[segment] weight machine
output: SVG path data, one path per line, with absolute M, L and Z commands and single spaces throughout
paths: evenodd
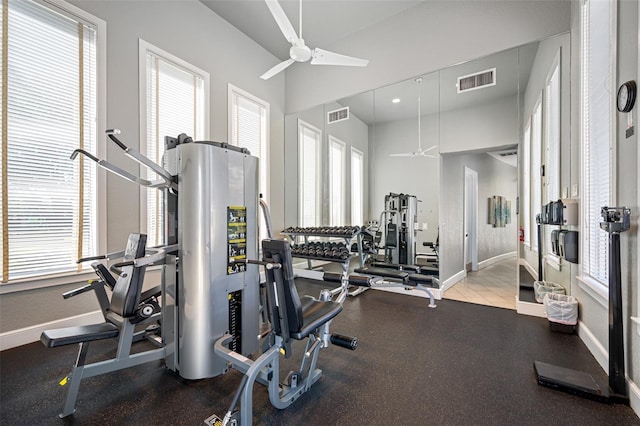
M 164 196 L 165 246 L 158 248 L 149 255 L 145 247 L 145 235 L 131 234 L 122 262 L 115 265 L 121 272 L 114 286 L 108 309 L 106 305 L 106 293 L 97 292 L 105 317 L 105 323 L 44 331 L 40 339 L 47 347 L 54 347 L 76 343 L 80 344 L 79 354 L 71 374 L 60 383 L 67 387 L 61 418 L 74 414 L 81 379 L 164 358 L 166 367 L 188 380 L 211 378 L 228 372 L 233 358 L 250 359 L 260 348 L 260 308 L 277 309 L 279 304 L 273 297 L 260 304 L 260 274 L 252 259 L 258 259 L 258 160 L 245 149 L 218 142 L 194 141 L 183 133 L 176 138 L 166 137 L 163 166 L 156 164 L 118 139 L 119 130 L 108 130 L 107 135 L 128 157 L 150 169 L 159 177 L 155 180 L 147 180 L 134 175 L 81 149 L 74 151 L 72 159 L 81 154 L 116 175 L 145 187 L 162 191 Z M 142 290 L 145 268 L 151 265 L 162 265 L 162 277 L 159 291 L 160 309 L 143 318 L 144 322 L 158 319 L 161 323 L 161 336 L 153 341 L 160 347 L 131 355 L 131 347 L 145 300 Z M 90 341 L 119 337 L 118 350 L 115 359 L 85 364 Z M 279 345 L 279 339 L 288 339 L 271 314 L 271 332 L 266 334 L 270 339 L 262 348 L 272 348 Z M 311 304 L 305 298 L 302 313 L 309 306 L 340 306 L 331 319 L 342 309 L 343 298 L 337 302 L 326 300 Z M 328 333 L 328 318 L 299 337 L 315 336 L 322 324 L 323 333 Z M 284 276 L 270 274 L 267 267 L 267 296 L 271 284 L 280 286 Z M 243 421 L 251 422 L 251 404 L 246 402 L 250 395 L 243 397 Z M 264 261 L 274 269 L 283 268 L 280 262 L 288 260 L 281 255 Z M 267 207 L 261 199 L 268 230 L 271 226 Z M 102 265 L 94 267 L 102 278 L 107 267 Z M 320 346 L 316 343 L 313 349 L 313 368 Z M 310 383 L 303 389 L 295 389 L 301 395 L 310 387 Z M 324 338 L 322 348 L 329 344 Z M 274 380 L 272 374 L 266 382 Z M 318 370 L 313 381 L 319 378 Z
M 416 248 L 416 230 L 415 225 L 417 221 L 417 204 L 419 200 L 413 195 L 391 193 L 385 196 L 385 208 L 381 214 L 379 224 L 383 231 L 380 241 L 384 250 L 384 261 L 389 263 L 398 264 L 415 264 Z

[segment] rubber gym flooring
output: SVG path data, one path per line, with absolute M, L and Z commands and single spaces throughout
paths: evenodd
M 287 410 L 277 410 L 269 404 L 266 387 L 254 386 L 254 424 L 265 425 L 541 425 L 629 425 L 640 424 L 640 420 L 628 406 L 601 404 L 537 385 L 533 367 L 534 359 L 589 372 L 606 386 L 607 377 L 577 336 L 551 332 L 546 319 L 517 315 L 515 311 L 448 300 L 440 300 L 436 309 L 427 308 L 427 299 L 373 290 L 346 300 L 344 311 L 332 322 L 332 332 L 358 337 L 358 347 L 354 352 L 334 346 L 321 350 L 318 365 L 325 372 L 321 380 Z M 186 381 L 166 369 L 160 361 L 84 380 L 81 385 L 76 413 L 65 420 L 57 417 L 62 405 L 63 389 L 58 383 L 70 370 L 76 356 L 77 346 L 48 349 L 38 342 L 0 352 L 0 425 L 53 425 L 66 424 L 99 425 L 199 425 L 211 414 L 223 415 L 240 380 L 237 372 L 206 380 Z M 115 341 L 94 343 L 89 352 L 89 361 L 115 355 Z M 317 296 L 325 284 L 299 279 L 299 293 Z M 299 361 L 302 351 L 301 344 L 296 344 L 293 358 Z M 281 378 L 294 367 L 285 364 Z

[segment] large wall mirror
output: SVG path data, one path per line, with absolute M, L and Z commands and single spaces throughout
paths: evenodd
M 519 242 L 519 230 L 521 226 L 531 234 L 531 225 L 523 226 L 536 213 L 533 207 L 555 194 L 546 190 L 548 182 L 532 175 L 532 141 L 525 131 L 538 101 L 535 97 L 545 90 L 553 74 L 554 64 L 558 65 L 558 157 L 558 196 L 571 185 L 569 134 L 569 35 L 565 34 L 423 75 L 287 116 L 285 120 L 285 226 L 362 225 L 379 220 L 388 193 L 412 194 L 417 197 L 416 236 L 417 254 L 427 250 L 421 243 L 440 240 L 440 286 L 443 291 L 462 279 L 467 273 L 504 259 L 512 260 L 514 309 L 520 265 L 529 265 L 528 272 L 535 272 L 537 252 L 529 241 Z M 547 276 L 562 282 L 569 282 L 569 267 L 552 268 Z M 544 161 L 551 155 L 546 142 L 539 145 L 539 156 Z M 524 203 L 523 197 L 539 190 L 543 198 Z M 547 107 L 542 125 L 551 125 L 551 110 Z

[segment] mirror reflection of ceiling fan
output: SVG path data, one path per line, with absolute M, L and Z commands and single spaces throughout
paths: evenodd
M 311 50 L 305 43 L 302 37 L 302 0 L 300 0 L 299 17 L 299 36 L 295 31 L 286 14 L 277 0 L 265 0 L 268 7 L 275 20 L 286 39 L 292 44 L 290 51 L 290 58 L 276 65 L 259 77 L 264 80 L 268 79 L 287 68 L 295 62 L 306 62 L 310 60 L 312 65 L 328 65 L 351 66 L 358 66 L 363 67 L 368 65 L 368 60 L 348 56 L 328 51 L 318 48 Z
M 422 82 L 422 78 L 416 78 L 415 80 L 418 86 L 418 150 L 414 152 L 401 153 L 395 154 L 390 154 L 390 156 L 395 157 L 423 157 L 434 158 L 437 156 L 427 153 L 437 147 L 437 144 L 425 149 L 422 149 L 421 140 L 421 108 L 420 83 Z

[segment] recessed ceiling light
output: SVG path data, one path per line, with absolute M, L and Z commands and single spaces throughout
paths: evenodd
M 399 103 L 400 101 L 400 99 L 398 98 L 394 98 L 393 100 L 392 98 L 392 103 Z

